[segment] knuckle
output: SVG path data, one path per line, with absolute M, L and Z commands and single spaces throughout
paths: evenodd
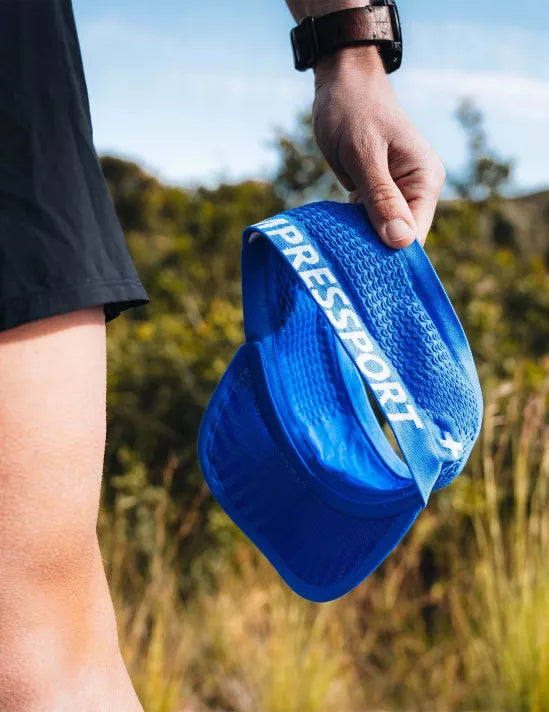
M 398 199 L 393 187 L 388 181 L 375 181 L 365 186 L 365 198 L 370 207 L 378 211 L 383 211 L 389 205 L 399 200 Z

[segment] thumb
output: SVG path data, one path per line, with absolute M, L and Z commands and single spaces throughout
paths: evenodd
M 365 206 L 369 218 L 381 239 L 387 245 L 394 248 L 402 248 L 407 246 L 414 240 L 417 230 L 416 223 L 406 200 L 391 176 L 388 167 L 381 167 L 377 165 L 358 173 L 353 179 L 356 188 L 356 192 Z

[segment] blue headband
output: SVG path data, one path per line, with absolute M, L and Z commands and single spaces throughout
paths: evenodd
M 266 556 L 293 590 L 309 600 L 326 601 L 345 594 L 371 573 L 400 541 L 428 500 L 431 491 L 445 486 L 462 471 L 478 434 L 482 415 L 482 396 L 473 358 L 461 325 L 428 258 L 418 241 L 399 251 L 383 246 L 359 205 L 320 202 L 289 210 L 244 230 L 242 268 L 245 344 L 239 349 L 209 402 L 199 433 L 199 458 L 206 482 L 225 511 Z M 391 447 L 376 418 L 368 392 L 391 427 L 404 460 Z

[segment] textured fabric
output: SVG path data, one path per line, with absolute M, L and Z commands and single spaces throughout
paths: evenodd
M 302 477 L 273 442 L 254 396 L 250 372 L 244 368 L 231 392 L 219 421 L 217 447 L 212 453 L 212 462 L 218 475 L 223 481 L 227 496 L 242 506 L 243 515 L 265 536 L 274 536 L 273 543 L 295 573 L 304 576 L 312 585 L 321 586 L 333 578 L 342 579 L 362 562 L 363 558 L 375 544 L 371 521 L 348 516 L 328 506 L 308 488 Z M 230 448 L 240 429 L 253 430 L 255 439 L 246 443 L 246 457 Z M 391 517 L 375 519 L 377 538 L 383 536 L 390 529 Z M 336 545 L 318 550 L 317 543 L 326 527 Z M 276 524 L 282 521 L 292 527 L 293 537 L 287 537 L 283 528 Z
M 311 204 L 276 216 L 245 230 L 242 260 L 244 316 L 246 343 L 240 348 L 211 399 L 200 427 L 199 456 L 205 479 L 225 510 L 268 558 L 288 584 L 299 594 L 314 601 L 330 600 L 349 591 L 379 565 L 408 530 L 434 489 L 445 485 L 463 469 L 481 425 L 482 398 L 473 359 L 461 326 L 431 265 L 418 242 L 399 252 L 384 246 L 374 232 L 362 207 L 328 202 Z M 367 390 L 392 428 L 404 460 L 391 448 L 374 414 Z
M 103 305 L 107 322 L 117 316 L 121 310 L 147 303 L 148 297 L 135 270 L 124 240 L 94 147 L 88 97 L 77 34 L 70 0 L 0 0 L 0 330 L 33 320 L 94 305 Z
M 459 361 L 455 360 L 421 301 L 417 299 L 402 254 L 380 243 L 371 232 L 365 240 L 361 222 L 349 221 L 347 216 L 361 209 L 333 203 L 326 203 L 287 212 L 289 218 L 296 217 L 309 230 L 313 230 L 318 243 L 332 262 L 336 261 L 343 276 L 347 293 L 360 306 L 359 313 L 384 354 L 391 354 L 391 359 L 398 364 L 399 374 L 409 390 L 414 392 L 417 403 L 430 415 L 450 425 L 458 440 L 468 451 L 475 438 L 480 415 L 481 403 L 477 400 L 474 384 L 467 378 Z M 454 462 L 445 462 L 435 486 L 440 487 L 448 483 L 458 472 Z

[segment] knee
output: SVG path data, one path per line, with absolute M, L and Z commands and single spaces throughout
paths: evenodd
M 11 619 L 1 614 L 9 611 L 30 613 L 33 608 L 39 609 L 38 602 L 42 600 L 47 607 L 48 601 L 66 601 L 89 600 L 88 588 L 99 571 L 100 555 L 97 541 L 96 524 L 101 471 L 90 463 L 86 466 L 82 463 L 93 458 L 89 451 L 102 447 L 87 434 L 78 443 L 80 463 L 71 467 L 69 455 L 63 469 L 52 468 L 51 463 L 38 460 L 35 467 L 23 466 L 18 453 L 8 454 L 0 468 L 0 637 Z M 8 470 L 4 467 L 7 460 L 19 465 Z
M 108 589 L 96 536 L 80 535 L 71 540 L 51 540 L 41 546 L 33 536 L 24 554 L 21 547 L 17 553 L 3 551 L 0 561 L 0 710 L 18 711 L 36 709 L 62 709 L 50 703 L 60 690 L 94 669 L 116 660 L 119 655 L 116 621 Z
M 28 438 L 25 443 L 18 443 L 16 452 L 4 447 L 0 473 L 0 596 L 3 584 L 9 585 L 10 574 L 13 580 L 26 577 L 49 580 L 53 583 L 80 576 L 91 566 L 96 554 L 96 525 L 101 479 L 101 464 L 103 441 L 100 435 L 93 437 L 88 430 L 80 439 L 73 438 L 71 445 L 53 441 L 46 448 L 38 447 L 36 439 Z M 35 445 L 36 461 L 32 463 L 28 455 Z M 49 456 L 48 447 L 55 448 L 55 456 Z
M 105 580 L 97 539 L 80 537 L 70 542 L 54 540 L 39 546 L 35 537 L 27 539 L 28 547 L 25 553 L 22 546 L 15 552 L 2 551 L 0 559 L 0 710 L 55 709 L 44 704 L 58 689 L 79 675 L 89 661 L 99 661 L 104 657 L 110 660 L 117 651 L 116 623 Z

